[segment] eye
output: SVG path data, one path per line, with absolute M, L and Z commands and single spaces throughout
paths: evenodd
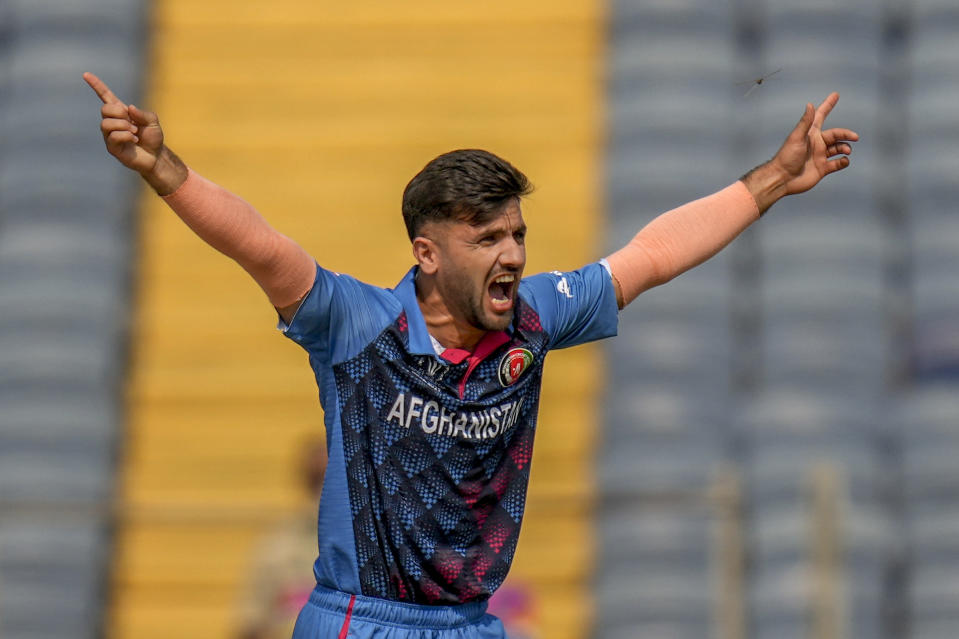
M 485 246 L 489 246 L 495 243 L 497 238 L 494 234 L 488 234 L 480 237 L 478 243 Z
M 523 244 L 525 242 L 526 232 L 525 228 L 524 230 L 518 231 L 514 233 L 514 237 L 515 241 L 519 244 Z

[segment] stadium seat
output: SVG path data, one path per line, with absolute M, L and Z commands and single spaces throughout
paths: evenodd
M 17 31 L 33 36 L 39 33 L 56 33 L 76 35 L 78 30 L 93 34 L 123 34 L 130 38 L 142 30 L 144 6 L 135 0 L 95 0 L 58 2 L 53 0 L 10 0 L 9 12 Z
M 136 95 L 136 84 L 135 67 L 130 64 L 135 47 L 134 34 L 95 34 L 89 39 L 80 35 L 69 39 L 56 35 L 31 39 L 17 39 L 10 66 L 11 92 L 13 96 L 28 96 L 37 90 L 70 89 L 78 99 L 89 89 L 85 88 L 81 74 L 91 69 L 97 69 L 98 75 L 111 79 L 112 87 L 121 94 L 128 96 Z M 87 95 L 83 98 L 89 100 L 91 96 Z
M 90 158 L 91 147 L 85 144 L 79 149 L 64 148 L 57 151 L 36 148 L 33 144 L 18 144 L 10 149 L 20 159 L 16 162 L 0 160 L 0 209 L 7 224 L 27 228 L 55 224 L 85 228 L 85 232 L 103 235 L 104 251 L 113 255 L 118 249 L 105 243 L 121 241 L 133 226 L 129 206 L 124 204 L 139 191 L 134 188 L 139 186 L 130 176 L 105 163 L 99 155 Z
M 731 368 L 729 348 L 731 339 L 728 323 L 708 318 L 679 318 L 673 323 L 650 321 L 634 321 L 634 316 L 627 316 L 620 322 L 620 332 L 634 336 L 621 346 L 620 355 L 611 361 L 611 373 L 614 378 L 629 378 L 644 386 L 652 384 L 685 384 L 705 389 L 711 387 L 727 385 Z M 717 308 L 717 315 L 723 316 L 722 311 Z
M 76 511 L 69 520 L 53 523 L 47 518 L 31 520 L 30 515 L 18 517 L 17 523 L 0 523 L 0 573 L 4 578 L 4 595 L 0 602 L 0 623 L 6 637 L 37 639 L 45 637 L 66 639 L 70 637 L 93 638 L 97 633 L 101 592 L 103 587 L 99 575 L 99 563 L 105 560 L 107 551 L 103 530 L 98 528 L 96 514 Z M 51 607 L 55 607 L 57 614 L 50 614 Z
M 634 437 L 631 445 L 624 444 L 605 452 L 599 475 L 601 490 L 604 494 L 642 497 L 669 496 L 679 499 L 702 496 L 707 492 L 723 464 L 723 450 L 718 446 L 702 439 L 682 439 L 668 440 L 658 438 L 654 447 L 641 437 Z
M 607 183 L 610 219 L 615 223 L 621 215 L 633 220 L 646 218 L 729 184 L 739 176 L 725 172 L 730 146 L 732 114 L 728 107 L 733 78 L 735 47 L 728 3 L 676 2 L 622 2 L 615 3 L 611 24 L 609 117 L 615 134 L 610 137 Z M 703 161 L 691 164 L 689 157 L 698 157 Z
M 0 636 L 13 639 L 92 638 L 101 634 L 104 582 L 109 552 L 106 525 L 113 489 L 123 338 L 126 322 L 125 305 L 131 183 L 118 178 L 120 171 L 104 155 L 97 128 L 96 101 L 79 75 L 89 69 L 117 79 L 113 84 L 135 97 L 138 54 L 144 5 L 138 0 L 47 1 L 13 0 L 0 5 L 0 136 L 5 142 L 0 154 L 0 401 L 0 603 Z
M 63 153 L 65 149 L 78 149 L 92 157 L 100 151 L 103 142 L 98 137 L 99 123 L 85 109 L 76 108 L 81 99 L 90 99 L 83 91 L 89 92 L 84 83 L 68 88 L 59 86 L 43 87 L 9 96 L 0 115 L 0 130 L 7 144 L 16 149 L 43 150 L 50 154 Z M 44 163 L 29 167 L 40 174 L 50 170 Z M 38 122 L 49 123 L 44 126 L 37 126 Z M 108 165 L 111 171 L 118 167 Z
M 931 384 L 902 401 L 897 412 L 900 444 L 902 452 L 903 478 L 906 503 L 919 507 L 925 502 L 937 507 L 948 502 L 959 491 L 959 471 L 954 462 L 959 447 L 959 400 L 950 384 L 940 384 L 936 386 Z
M 631 448 L 647 446 L 653 449 L 660 445 L 671 446 L 679 442 L 696 442 L 697 447 L 708 444 L 716 449 L 718 456 L 724 451 L 724 442 L 730 434 L 730 421 L 731 399 L 725 389 L 684 390 L 675 384 L 649 383 L 637 389 L 624 384 L 615 384 L 608 389 L 608 397 L 618 394 L 629 395 L 628 400 L 610 401 L 606 409 L 606 422 L 612 426 L 604 432 L 602 445 L 604 451 L 612 452 L 624 447 Z
M 631 623 L 640 628 L 653 625 L 668 628 L 676 627 L 681 630 L 688 627 L 704 629 L 709 627 L 712 616 L 713 595 L 708 565 L 687 571 L 669 569 L 638 572 L 628 564 L 623 564 L 620 569 L 610 569 L 598 587 L 600 626 L 624 626 Z
M 912 616 L 911 620 L 912 636 L 917 639 L 946 639 L 955 633 L 956 624 L 959 623 L 959 606 L 956 601 L 955 594 L 959 588 L 959 582 L 954 561 L 947 563 L 943 563 L 938 566 L 920 566 L 913 574 L 909 584 L 908 597 Z
M 55 504 L 100 504 L 112 494 L 112 459 L 109 449 L 101 445 L 98 450 L 85 446 L 60 452 L 50 450 L 50 446 L 41 444 L 32 450 L 13 447 L 0 453 L 2 485 L 0 492 L 5 500 L 20 503 Z

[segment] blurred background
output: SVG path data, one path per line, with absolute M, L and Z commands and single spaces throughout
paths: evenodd
M 954 0 L 497 0 L 485 3 L 276 0 L 270 3 L 167 0 L 0 0 L 0 639 L 288 636 L 289 618 L 310 586 L 316 467 L 322 461 L 322 417 L 305 354 L 274 331 L 275 312 L 244 272 L 191 235 L 163 204 L 105 153 L 98 128 L 100 103 L 79 75 L 93 70 L 123 99 L 158 112 L 170 145 L 198 172 L 242 195 L 329 268 L 392 287 L 412 262 L 399 213 L 402 187 L 430 158 L 453 148 L 484 147 L 516 163 L 538 187 L 523 207 L 530 230 L 528 272 L 575 268 L 617 249 L 657 213 L 722 188 L 774 153 L 809 101 L 817 103 L 834 89 L 843 95 L 828 122 L 860 132 L 850 168 L 803 196 L 787 199 L 711 262 L 640 298 L 621 315 L 619 338 L 550 356 L 527 514 L 512 574 L 494 605 L 515 638 L 954 638 L 959 627 L 959 64 L 959 7 Z

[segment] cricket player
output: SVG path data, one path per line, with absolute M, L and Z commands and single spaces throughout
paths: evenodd
M 323 268 L 295 242 L 274 230 L 249 204 L 194 172 L 166 146 L 157 114 L 123 103 L 96 75 L 83 75 L 102 101 L 101 128 L 108 152 L 129 169 L 136 170 L 199 237 L 241 265 L 262 288 L 279 314 L 279 330 L 307 351 L 323 404 L 329 459 L 318 516 L 319 555 L 313 567 L 317 584 L 297 620 L 294 639 L 363 638 L 495 639 L 505 637 L 501 622 L 486 612 L 486 601 L 506 576 L 515 551 L 526 498 L 544 358 L 548 351 L 616 335 L 618 311 L 647 289 L 665 283 L 716 254 L 780 198 L 809 190 L 827 175 L 847 167 L 856 132 L 822 126 L 840 97 L 833 92 L 816 109 L 811 103 L 774 157 L 716 193 L 658 216 L 614 254 L 577 270 L 524 276 L 526 228 L 521 199 L 532 190 L 526 175 L 487 150 L 457 150 L 432 159 L 406 186 L 401 207 L 416 264 L 389 290 Z

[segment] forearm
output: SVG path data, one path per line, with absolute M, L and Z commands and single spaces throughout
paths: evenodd
M 662 214 L 649 223 L 624 247 L 608 257 L 611 272 L 617 283 L 621 295 L 619 302 L 622 308 L 645 290 L 664 283 L 707 260 L 728 244 L 759 217 L 760 211 L 757 202 L 748 186 L 740 180 L 725 189 Z
M 315 276 L 315 262 L 303 248 L 271 227 L 263 217 L 246 201 L 188 169 L 180 162 L 186 174 L 174 190 L 162 196 L 164 200 L 179 217 L 206 243 L 237 262 L 249 273 L 266 293 L 273 305 L 279 308 L 287 307 L 301 299 L 311 289 Z M 170 172 L 157 182 L 162 188 L 169 187 L 175 173 Z

